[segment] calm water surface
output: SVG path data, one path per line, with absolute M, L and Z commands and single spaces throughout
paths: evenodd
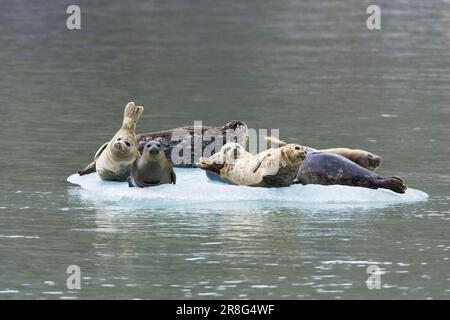
M 0 299 L 199 298 L 253 298 L 450 299 L 450 1 L 442 1 L 335 1 L 134 1 L 78 1 L 82 9 L 82 31 L 68 31 L 65 27 L 65 8 L 74 1 L 3 1 L 0 6 Z M 132 99 L 147 108 L 138 126 L 139 132 L 160 130 L 201 121 L 209 125 L 221 125 L 233 119 L 243 119 L 251 128 L 279 128 L 282 139 L 316 147 L 344 146 L 367 149 L 384 157 L 379 173 L 399 175 L 412 187 L 429 193 L 429 202 L 370 208 L 322 209 L 281 208 L 256 204 L 216 208 L 194 207 L 131 209 L 83 199 L 79 188 L 66 182 L 66 177 L 90 160 L 97 148 L 117 130 L 124 104 Z M 365 26 L 367 5 L 376 3 L 382 6 L 382 31 L 369 31 Z M 372 263 L 382 267 L 382 290 L 368 290 L 366 267 Z M 82 273 L 82 289 L 70 291 L 66 286 L 66 269 L 70 265 L 79 265 Z

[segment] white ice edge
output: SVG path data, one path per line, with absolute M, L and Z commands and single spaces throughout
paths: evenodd
M 195 169 L 176 168 L 177 180 L 177 185 L 163 185 L 146 188 L 129 188 L 127 183 L 102 181 L 96 173 L 83 176 L 75 174 L 68 177 L 67 181 L 89 191 L 90 195 L 96 199 L 123 204 L 133 204 L 140 203 L 150 207 L 164 205 L 164 206 L 215 203 L 257 202 L 261 204 L 284 205 L 294 206 L 303 204 L 312 205 L 316 204 L 321 205 L 329 203 L 338 204 L 380 204 L 410 203 L 428 200 L 428 194 L 419 190 L 410 188 L 403 194 L 398 194 L 386 189 L 373 189 L 335 185 L 331 186 L 311 185 L 294 185 L 284 188 L 260 188 L 241 186 L 234 186 L 212 181 L 207 178 L 203 170 Z

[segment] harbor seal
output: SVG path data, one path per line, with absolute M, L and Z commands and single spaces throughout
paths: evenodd
M 159 141 L 163 146 L 166 157 L 173 167 L 195 167 L 195 164 L 201 156 L 212 155 L 206 150 L 212 150 L 218 142 L 217 151 L 225 144 L 231 142 L 235 142 L 245 147 L 247 147 L 249 137 L 247 125 L 242 121 L 238 120 L 234 120 L 220 127 L 208 126 L 185 126 L 167 130 L 146 133 L 140 134 L 136 136 L 139 152 L 142 153 L 143 149 L 147 142 L 154 140 Z M 184 143 L 189 154 L 180 162 L 176 162 L 172 161 L 172 153 L 176 147 Z M 78 171 L 79 176 L 88 174 L 96 171 L 95 161 Z M 195 150 L 196 143 L 201 137 L 205 137 L 201 141 L 197 143 L 199 151 L 197 155 Z M 180 133 L 174 139 L 175 133 Z
M 310 152 L 299 168 L 297 177 L 294 183 L 309 184 L 332 185 L 339 185 L 356 186 L 374 189 L 382 188 L 391 190 L 397 193 L 404 193 L 407 188 L 399 177 L 386 177 L 376 174 L 346 158 L 338 154 L 326 152 Z
M 163 147 L 161 143 L 157 141 L 148 141 L 143 149 L 142 155 L 138 156 L 132 166 L 130 175 L 128 179 L 129 185 L 131 187 L 148 187 L 163 184 L 176 184 L 176 175 L 170 163 L 165 156 Z
M 208 158 L 200 158 L 196 166 L 206 171 L 209 178 L 229 183 L 230 184 L 257 187 L 284 187 L 292 184 L 297 175 L 299 166 L 306 157 L 306 148 L 296 144 L 288 144 L 280 148 L 273 149 L 269 149 L 256 155 L 249 154 L 241 145 L 234 143 L 227 143 L 219 152 Z
M 97 171 L 98 175 L 102 180 L 115 181 L 126 181 L 130 173 L 131 166 L 137 157 L 138 153 L 138 147 L 136 142 L 135 131 L 136 123 L 145 109 L 141 106 L 135 106 L 134 102 L 129 102 L 124 109 L 124 115 L 122 125 L 121 127 L 110 141 L 101 146 L 96 153 L 94 157 L 94 161 L 85 168 L 77 172 L 81 175 Z
M 316 150 L 316 152 L 332 153 L 340 155 L 367 169 L 373 171 L 379 166 L 381 162 L 381 158 L 377 155 L 364 150 L 359 149 L 339 148 L 331 148 L 329 149 L 324 149 Z
M 371 171 L 373 171 L 379 166 L 381 162 L 381 158 L 377 155 L 364 150 L 359 149 L 341 148 L 333 148 L 316 150 L 315 148 L 307 147 L 308 153 L 315 152 L 325 152 L 337 154 L 342 156 L 350 160 Z M 272 144 L 270 145 L 282 146 L 287 144 L 287 143 L 276 138 L 272 137 L 266 137 L 266 140 Z
M 166 157 L 170 161 L 174 167 L 195 167 L 195 163 L 203 156 L 210 156 L 215 151 L 207 152 L 218 145 L 217 150 L 227 143 L 235 142 L 247 148 L 249 138 L 247 125 L 243 121 L 237 120 L 233 120 L 220 127 L 206 126 L 185 126 L 167 130 L 147 133 L 137 135 L 137 140 L 140 152 L 148 141 L 157 140 L 163 145 Z M 178 153 L 176 149 L 184 145 L 185 149 L 182 153 L 186 151 L 191 154 L 183 155 L 179 162 L 172 159 L 173 153 Z

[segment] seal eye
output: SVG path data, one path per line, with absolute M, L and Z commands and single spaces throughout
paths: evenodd
M 120 136 L 117 140 L 117 141 L 121 141 L 122 139 Z
M 131 144 L 127 141 L 125 143 L 127 147 L 130 147 Z
M 297 146 L 296 145 L 295 150 L 300 150 L 300 147 Z

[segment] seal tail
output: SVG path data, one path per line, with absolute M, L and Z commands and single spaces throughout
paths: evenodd
M 131 130 L 135 131 L 134 130 L 136 125 L 136 123 L 142 114 L 144 110 L 145 109 L 141 106 L 135 106 L 135 102 L 129 102 L 126 106 L 124 110 L 124 117 L 122 127 L 122 129 Z
M 375 185 L 379 188 L 383 188 L 391 190 L 397 193 L 401 193 L 401 194 L 405 193 L 405 192 L 407 188 L 404 184 L 403 180 L 398 177 L 392 176 L 394 177 L 391 177 L 379 178 L 375 180 Z

